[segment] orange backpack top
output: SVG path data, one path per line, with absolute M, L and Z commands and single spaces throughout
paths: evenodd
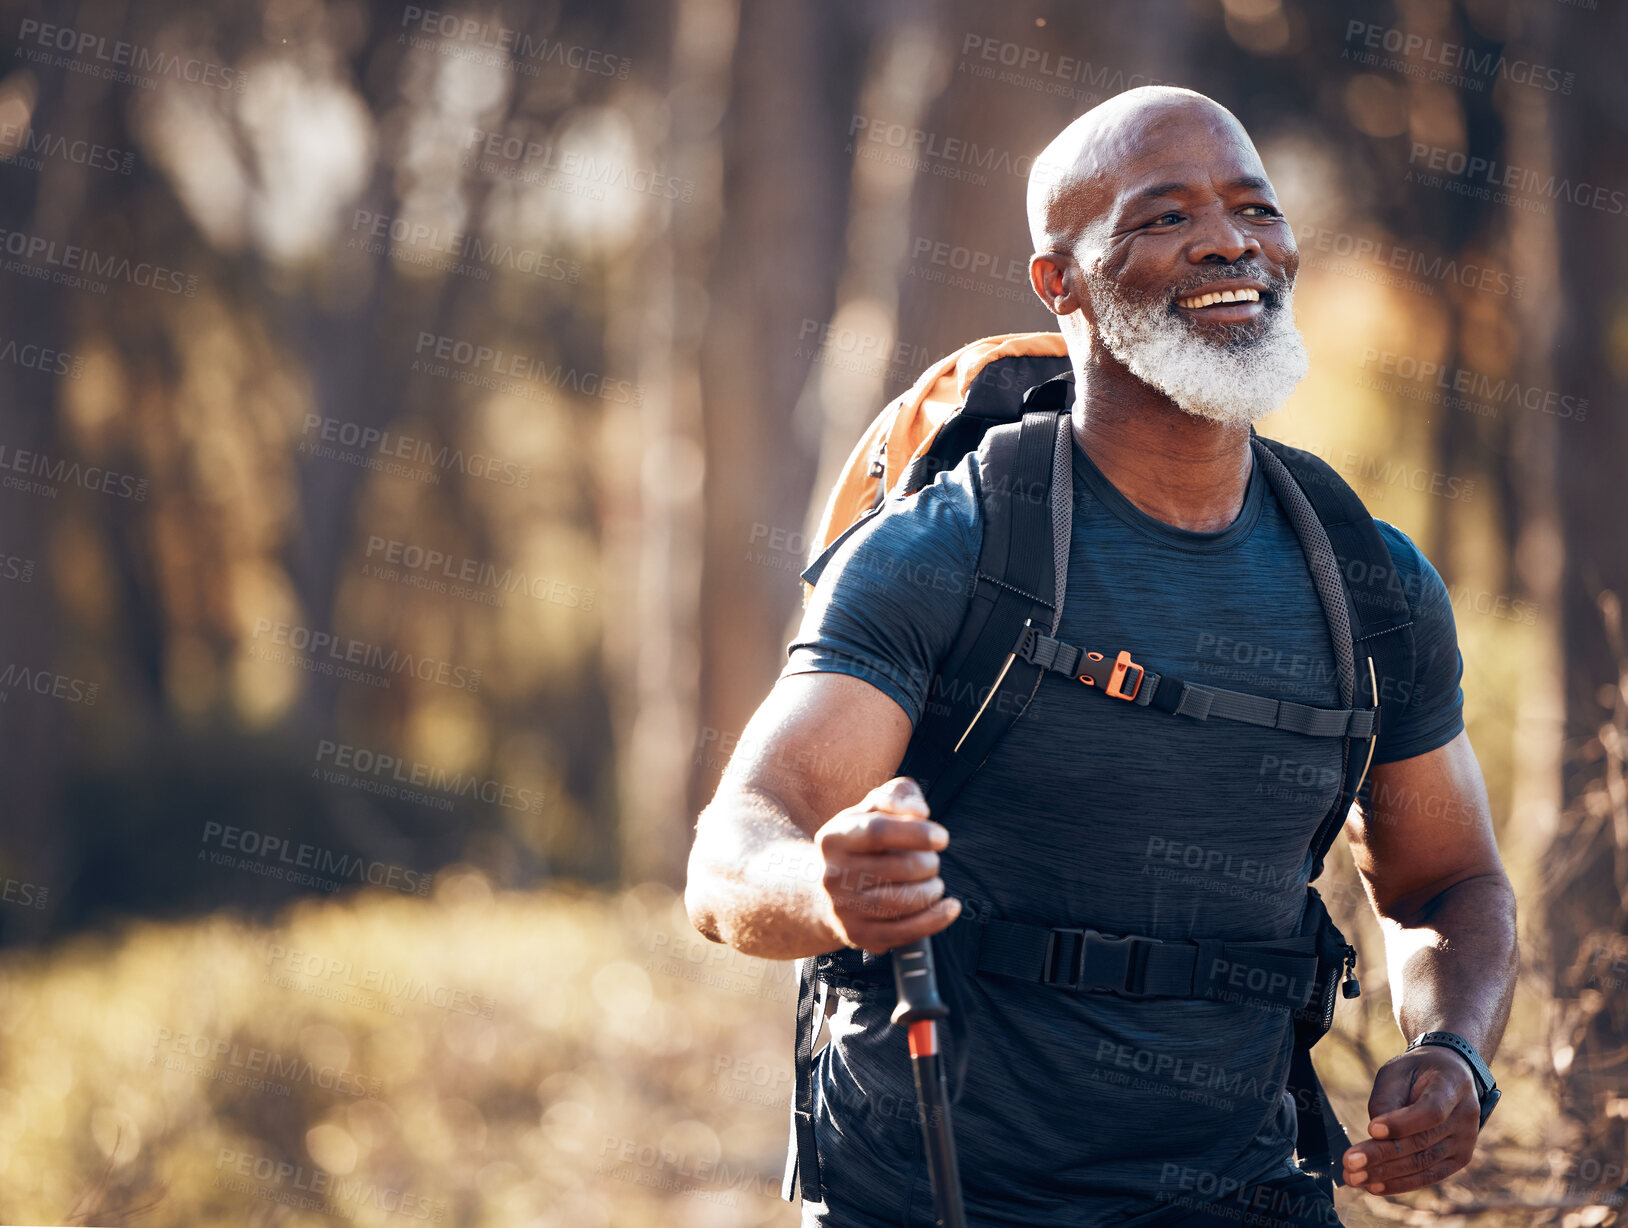
M 913 462 L 925 456 L 943 424 L 966 406 L 973 381 L 995 360 L 1012 357 L 1057 360 L 1034 383 L 1067 366 L 1068 354 L 1065 338 L 1057 332 L 1029 332 L 985 337 L 954 351 L 926 370 L 909 389 L 888 404 L 859 439 L 829 494 L 811 552 L 814 557 L 895 489 Z M 805 583 L 804 604 L 813 587 Z

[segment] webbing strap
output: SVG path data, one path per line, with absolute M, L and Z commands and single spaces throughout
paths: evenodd
M 1324 708 L 1188 682 L 1172 676 L 1143 671 L 1131 703 L 1201 720 L 1222 719 L 1318 737 L 1369 738 L 1377 732 L 1377 708 Z M 1073 677 L 1092 676 L 1097 690 L 1107 695 L 1105 680 L 1112 669 L 1116 654 L 1093 654 L 1029 628 L 1019 642 L 1018 655 L 1043 669 Z
M 796 1021 L 797 1032 L 794 1059 L 794 1094 L 791 1107 L 791 1137 L 781 1194 L 783 1199 L 791 1202 L 794 1190 L 800 1192 L 804 1202 L 817 1203 L 824 1200 L 814 1126 L 814 1099 L 812 1069 L 813 1043 L 826 1009 L 828 986 L 814 972 L 815 957 L 799 959 L 799 992 Z
M 1315 1071 L 1309 1047 L 1297 1043 L 1293 1050 L 1286 1088 L 1295 1102 L 1297 1127 L 1296 1151 L 1300 1169 L 1315 1178 L 1332 1199 L 1334 1185 L 1343 1185 L 1343 1164 L 1340 1159 L 1351 1146 L 1349 1137 L 1341 1124 Z
M 1313 940 L 1305 935 L 1269 941 L 1163 940 L 1137 935 L 1111 935 L 1089 928 L 1045 927 L 995 919 L 980 926 L 977 970 L 1078 991 L 1113 992 L 1139 997 L 1199 998 L 1235 1002 L 1245 1000 L 1292 1010 L 1303 1010 L 1313 994 L 1317 960 Z

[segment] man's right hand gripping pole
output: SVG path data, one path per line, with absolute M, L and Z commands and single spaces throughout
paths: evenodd
M 961 912 L 960 900 L 945 897 L 938 856 L 950 837 L 945 827 L 929 818 L 926 800 L 918 784 L 910 777 L 896 777 L 871 790 L 860 802 L 836 814 L 814 836 L 824 865 L 823 894 L 828 923 L 844 945 L 877 954 L 921 940 L 948 927 Z

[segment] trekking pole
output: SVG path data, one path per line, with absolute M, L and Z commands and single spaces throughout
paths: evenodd
M 893 964 L 898 1000 L 890 1022 L 906 1025 L 930 1180 L 939 1228 L 965 1228 L 966 1223 L 956 1157 L 945 1071 L 940 1057 L 938 1023 L 950 1014 L 938 991 L 930 938 L 925 937 L 893 950 Z

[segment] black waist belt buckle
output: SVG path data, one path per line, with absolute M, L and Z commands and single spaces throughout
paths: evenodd
M 1138 936 L 1115 936 L 1088 929 L 1060 928 L 1050 930 L 1041 976 L 1042 982 L 1073 990 L 1106 990 L 1137 996 L 1145 995 L 1147 964 L 1154 946 L 1162 945 L 1161 940 Z M 1065 981 L 1058 974 L 1065 969 L 1069 975 Z

